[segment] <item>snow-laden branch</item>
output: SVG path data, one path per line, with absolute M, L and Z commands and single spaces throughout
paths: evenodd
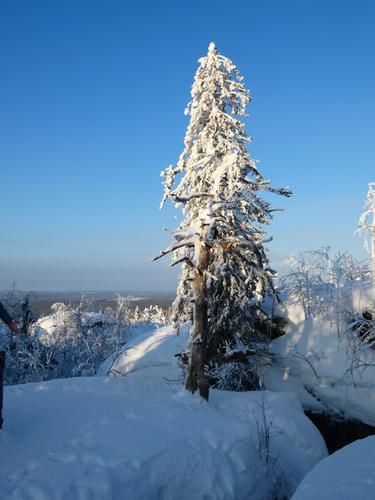
M 163 257 L 168 254 L 177 250 L 184 247 L 194 247 L 194 242 L 190 241 L 185 241 L 172 245 L 159 253 L 160 254 L 151 258 L 151 261 L 155 261 Z

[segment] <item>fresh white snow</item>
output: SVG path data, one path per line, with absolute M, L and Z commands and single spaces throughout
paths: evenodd
M 9 387 L 5 388 L 5 424 L 0 436 L 2 458 L 0 462 L 0 498 L 23 500 L 77 499 L 81 500 L 132 499 L 261 499 L 272 493 L 292 493 L 306 473 L 327 454 L 324 442 L 318 431 L 304 415 L 300 404 L 293 394 L 223 392 L 212 390 L 208 402 L 183 390 L 181 374 L 174 354 L 186 345 L 186 328 L 179 337 L 171 327 L 150 329 L 132 337 L 126 351 L 102 366 L 103 371 L 110 369 L 118 376 L 67 379 Z M 270 447 L 265 446 L 264 427 L 270 429 Z
M 321 461 L 304 479 L 293 496 L 292 500 L 367 500 L 374 498 L 375 478 L 375 437 L 369 437 L 365 439 L 358 440 L 343 448 Z
M 265 385 L 267 389 L 280 392 L 290 391 L 296 394 L 305 408 L 315 411 L 331 413 L 343 418 L 356 419 L 375 427 L 375 350 L 361 343 L 354 332 L 345 331 L 346 326 L 344 320 L 340 322 L 341 334 L 338 336 L 335 318 L 336 312 L 334 304 L 326 317 L 310 317 L 305 320 L 302 308 L 297 304 L 287 300 L 286 305 L 289 324 L 286 334 L 272 342 L 271 349 L 275 357 L 275 362 L 264 370 Z M 351 288 L 341 289 L 340 308 L 340 315 L 343 308 L 354 311 L 360 311 L 365 309 L 370 296 L 370 289 L 363 289 L 363 283 L 353 283 Z

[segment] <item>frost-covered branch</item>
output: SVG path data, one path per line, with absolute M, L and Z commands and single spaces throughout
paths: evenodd
M 173 245 L 162 251 L 160 253 L 158 256 L 155 256 L 150 260 L 155 261 L 161 258 L 170 253 L 174 252 L 179 249 L 182 248 L 187 247 L 191 248 L 194 247 L 194 242 L 190 241 L 184 241 Z

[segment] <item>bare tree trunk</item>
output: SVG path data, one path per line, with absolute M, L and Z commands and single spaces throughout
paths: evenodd
M 0 351 L 0 429 L 2 428 L 3 420 L 2 416 L 3 402 L 3 383 L 5 367 L 5 352 L 1 350 Z
M 193 284 L 193 292 L 194 306 L 192 336 L 190 365 L 189 366 L 185 387 L 193 393 L 198 389 L 201 396 L 207 400 L 209 395 L 209 384 L 205 374 L 205 365 L 207 354 L 208 320 L 207 305 L 206 275 L 209 259 L 209 250 L 206 244 L 201 240 L 195 244 L 195 255 L 198 263 L 194 273 Z

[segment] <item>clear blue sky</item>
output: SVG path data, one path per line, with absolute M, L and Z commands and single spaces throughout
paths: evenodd
M 319 0 L 166 1 L 0 0 L 0 169 L 1 234 L 0 239 L 0 289 L 14 281 L 23 289 L 112 289 L 173 290 L 177 274 L 168 268 L 168 261 L 150 264 L 149 259 L 168 243 L 171 236 L 161 228 L 175 226 L 173 209 L 157 210 L 162 192 L 159 173 L 168 164 L 175 163 L 182 148 L 187 119 L 183 114 L 199 57 L 205 54 L 210 41 L 215 41 L 220 52 L 231 58 L 241 71 L 254 97 L 246 127 L 253 138 L 250 150 L 253 157 L 260 160 L 260 171 L 276 185 L 290 185 L 296 195 L 290 200 L 274 198 L 274 204 L 285 208 L 285 212 L 277 213 L 268 233 L 275 238 L 270 247 L 275 267 L 292 252 L 327 245 L 365 257 L 360 239 L 352 238 L 370 181 L 374 181 L 375 81 L 375 5 L 373 1 Z

